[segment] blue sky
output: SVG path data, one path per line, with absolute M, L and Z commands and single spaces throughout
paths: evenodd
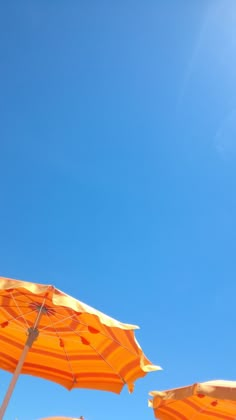
M 234 334 L 236 318 L 235 310 L 236 178 L 236 90 L 235 73 L 236 51 L 236 8 L 234 0 L 178 0 L 125 0 L 113 1 L 11 0 L 0 5 L 0 114 L 1 205 L 0 209 L 1 275 L 31 281 L 50 283 L 92 306 L 124 322 L 138 324 L 137 338 L 148 357 L 164 369 L 137 381 L 134 393 L 130 396 L 125 388 L 120 395 L 86 390 L 67 391 L 55 384 L 28 376 L 20 377 L 5 420 L 32 420 L 51 415 L 85 416 L 86 420 L 153 419 L 153 413 L 147 406 L 148 392 L 211 379 L 236 379 L 235 357 L 236 345 Z M 0 370 L 0 398 L 4 394 L 11 376 Z

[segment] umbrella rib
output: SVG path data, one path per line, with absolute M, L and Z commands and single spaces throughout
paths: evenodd
M 42 315 L 43 307 L 44 309 L 46 299 L 47 297 L 47 293 L 46 293 L 43 299 L 43 300 L 42 304 L 41 304 L 37 314 L 37 316 L 35 320 L 33 328 L 35 328 L 33 329 L 37 328 L 39 321 Z
M 14 330 L 20 332 L 24 332 L 25 334 L 26 330 L 25 327 L 24 327 L 20 325 L 15 326 L 15 325 L 10 323 L 7 327 L 9 329 Z M 3 328 L 4 330 L 4 327 Z
M 49 316 L 55 316 L 55 317 L 58 321 L 53 324 L 53 325 L 60 324 L 60 323 L 65 321 L 69 319 L 73 319 L 74 315 L 74 314 L 64 318 L 58 319 L 60 318 L 56 317 L 55 313 L 54 313 Z M 41 331 L 45 330 L 49 327 L 48 326 L 44 326 L 46 327 L 41 328 Z
M 15 298 L 17 301 L 24 302 L 25 304 L 25 300 L 21 300 L 20 298 L 23 297 L 27 298 L 31 303 L 34 303 L 35 301 L 35 296 L 39 296 L 38 297 L 40 296 L 36 294 L 32 299 L 32 294 L 24 292 L 21 289 L 20 293 L 19 298 L 15 296 Z M 5 294 L 4 299 L 12 299 L 7 295 L 6 296 Z M 16 289 L 15 291 L 17 292 L 18 290 Z
M 108 363 L 108 362 L 98 350 L 89 343 L 90 348 L 99 356 L 100 356 L 103 361 L 114 371 L 117 376 L 119 376 L 123 383 L 125 383 L 125 381 L 121 375 L 116 371 L 110 363 Z M 81 339 L 81 338 L 80 334 L 75 331 L 70 327 L 68 325 L 68 330 L 69 328 L 75 335 Z M 121 347 L 126 348 L 119 343 L 118 343 Z M 55 330 L 56 331 L 57 331 L 54 326 L 54 324 L 52 324 Z M 110 337 L 106 337 L 108 338 L 112 340 Z
M 19 302 L 26 303 L 26 301 L 21 299 L 20 300 L 21 294 L 19 298 L 15 296 L 15 300 Z M 5 295 L 4 297 L 4 301 L 6 299 L 11 300 L 11 297 L 9 295 Z M 29 296 L 25 294 L 22 295 L 28 298 Z M 33 301 L 34 300 L 29 299 L 30 300 L 31 300 L 32 303 Z
M 94 350 L 96 354 L 100 356 L 103 361 L 111 368 L 116 375 L 120 377 L 120 378 L 124 384 L 126 383 L 124 379 L 120 374 L 120 373 L 116 371 L 110 363 L 108 363 L 108 362 L 98 350 L 89 343 L 89 347 L 93 350 Z M 81 339 L 81 336 L 77 333 L 70 327 L 68 327 L 73 333 Z
M 4 308 L 2 309 L 7 308 L 12 308 L 12 305 L 7 305 L 3 304 L 5 305 L 0 305 L 0 308 Z M 22 305 L 18 305 L 19 308 L 29 308 L 29 306 L 28 305 L 24 305 L 24 306 Z
M 120 342 L 109 335 L 108 335 L 103 332 L 99 331 L 100 334 L 114 342 L 119 345 L 125 349 L 131 354 L 137 356 L 137 353 L 132 351 L 127 347 L 125 346 Z M 72 317 L 74 317 L 74 313 L 73 315 L 64 319 L 59 319 L 57 323 L 59 323 L 67 319 L 74 319 L 78 324 L 82 325 L 87 328 L 89 327 L 89 325 L 83 322 L 79 321 L 75 318 Z M 58 318 L 54 312 L 53 316 L 55 316 L 58 320 Z M 87 332 L 89 331 L 85 331 L 83 332 Z M 55 322 L 54 325 L 56 324 Z
M 109 363 L 99 351 L 89 343 L 90 348 L 108 365 L 111 369 L 121 380 L 124 384 L 126 383 L 124 379 L 120 374 L 120 373 L 115 370 L 113 366 Z M 128 351 L 131 351 L 128 349 L 120 343 L 109 336 L 104 335 L 106 334 L 101 334 L 103 335 L 110 340 L 115 342 Z M 75 331 L 69 326 L 68 325 L 68 329 L 74 333 L 75 335 L 81 339 L 81 337 L 79 333 Z M 56 335 L 60 338 L 59 334 L 55 327 L 55 323 L 52 323 L 52 321 L 50 320 L 55 331 Z M 54 312 L 53 316 L 55 316 L 57 320 L 58 319 Z M 82 324 L 82 325 L 87 326 L 86 324 Z M 48 317 L 50 316 L 47 313 Z M 73 376 L 73 372 L 72 370 L 72 374 Z M 62 320 L 58 321 L 61 322 Z M 66 353 L 65 353 L 66 355 L 68 354 Z
M 73 383 L 75 381 L 75 377 L 70 360 L 67 352 L 64 346 L 62 348 L 65 354 L 66 359 L 70 370 L 71 371 L 72 379 Z M 49 313 L 46 313 L 49 321 L 55 332 L 55 333 L 59 340 L 61 340 L 62 339 L 54 325 L 54 324 L 51 319 L 49 315 L 47 314 Z
M 43 307 L 47 298 L 47 291 L 45 295 L 43 295 L 45 296 L 36 294 L 32 296 L 32 293 L 25 292 L 21 290 L 20 293 L 19 298 L 16 296 L 13 297 L 15 298 L 14 300 L 18 302 L 26 303 L 25 299 L 22 300 L 21 298 L 23 297 L 23 298 L 25 297 L 29 302 L 34 304 L 35 302 L 35 298 L 41 298 L 41 301 L 43 298 L 43 303 L 39 302 L 39 306 Z M 5 294 L 4 299 L 12 299 L 7 295 L 6 296 Z M 16 289 L 16 293 L 18 290 L 19 289 Z M 12 293 L 10 293 L 12 297 Z M 5 306 L 4 304 L 3 307 Z
M 29 328 L 29 325 L 27 320 L 21 310 L 20 307 L 19 307 L 17 302 L 12 292 L 11 294 L 12 298 L 18 310 L 21 315 L 21 316 L 25 322 L 27 328 Z
M 12 317 L 6 320 L 6 322 L 9 322 L 10 324 L 11 321 L 18 320 L 18 319 L 24 317 L 21 315 L 16 316 L 18 317 Z M 35 312 L 36 311 L 32 310 L 28 312 L 23 314 L 25 316 Z

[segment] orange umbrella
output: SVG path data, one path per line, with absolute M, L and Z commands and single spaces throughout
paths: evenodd
M 153 365 L 145 356 L 135 338 L 134 331 L 137 327 L 133 325 L 124 324 L 71 297 L 52 286 L 26 282 L 0 277 L 0 367 L 14 374 L 0 411 L 0 419 L 2 419 L 17 380 L 20 373 L 29 374 L 47 379 L 58 383 L 70 390 L 74 388 L 89 388 L 120 393 L 125 383 L 132 392 L 134 381 L 150 372 L 161 368 Z
M 153 408 L 155 417 L 161 420 L 229 420 L 236 420 L 236 381 L 226 381 L 219 380 L 195 384 L 185 387 L 173 389 L 161 392 L 154 391 L 149 394 L 154 398 L 149 402 L 149 406 Z
M 81 416 L 78 418 L 61 417 L 56 416 L 57 417 L 49 417 L 41 419 L 39 420 L 85 420 L 83 416 Z

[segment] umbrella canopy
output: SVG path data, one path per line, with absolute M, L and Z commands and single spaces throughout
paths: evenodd
M 81 416 L 78 418 L 72 418 L 60 416 L 61 417 L 55 416 L 57 417 L 53 416 L 55 417 L 49 417 L 41 419 L 39 420 L 85 420 L 83 416 Z
M 153 408 L 155 417 L 161 420 L 218 420 L 236 420 L 236 381 L 226 381 L 219 380 L 195 384 L 181 388 L 172 389 L 162 392 L 154 391 L 149 393 L 154 398 L 149 402 L 149 406 Z
M 132 392 L 135 380 L 144 376 L 149 372 L 159 369 L 146 358 L 134 335 L 134 330 L 138 327 L 120 322 L 75 299 L 52 286 L 26 282 L 0 277 L 0 368 L 15 373 L 0 411 L 0 420 L 2 418 L 19 374 L 23 373 L 41 377 L 58 383 L 70 390 L 74 388 L 88 388 L 115 392 L 119 394 L 125 383 Z

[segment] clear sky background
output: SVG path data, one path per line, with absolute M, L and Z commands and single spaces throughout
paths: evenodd
M 134 393 L 130 395 L 125 387 L 120 396 L 110 393 L 86 390 L 68 391 L 53 383 L 28 376 L 21 376 L 5 418 L 9 420 L 32 420 L 51 415 L 85 416 L 86 420 L 154 419 L 153 412 L 147 405 L 148 391 L 185 385 L 198 381 L 218 379 L 236 380 L 235 356 L 236 352 L 235 326 L 236 264 L 236 8 L 235 0 L 20 0 L 7 0 L 0 4 L 0 154 L 1 169 L 0 186 L 0 266 L 1 276 L 51 284 L 123 322 L 138 324 L 141 328 L 136 335 L 146 355 L 163 369 L 137 381 Z M 0 398 L 6 390 L 11 376 L 0 370 Z

